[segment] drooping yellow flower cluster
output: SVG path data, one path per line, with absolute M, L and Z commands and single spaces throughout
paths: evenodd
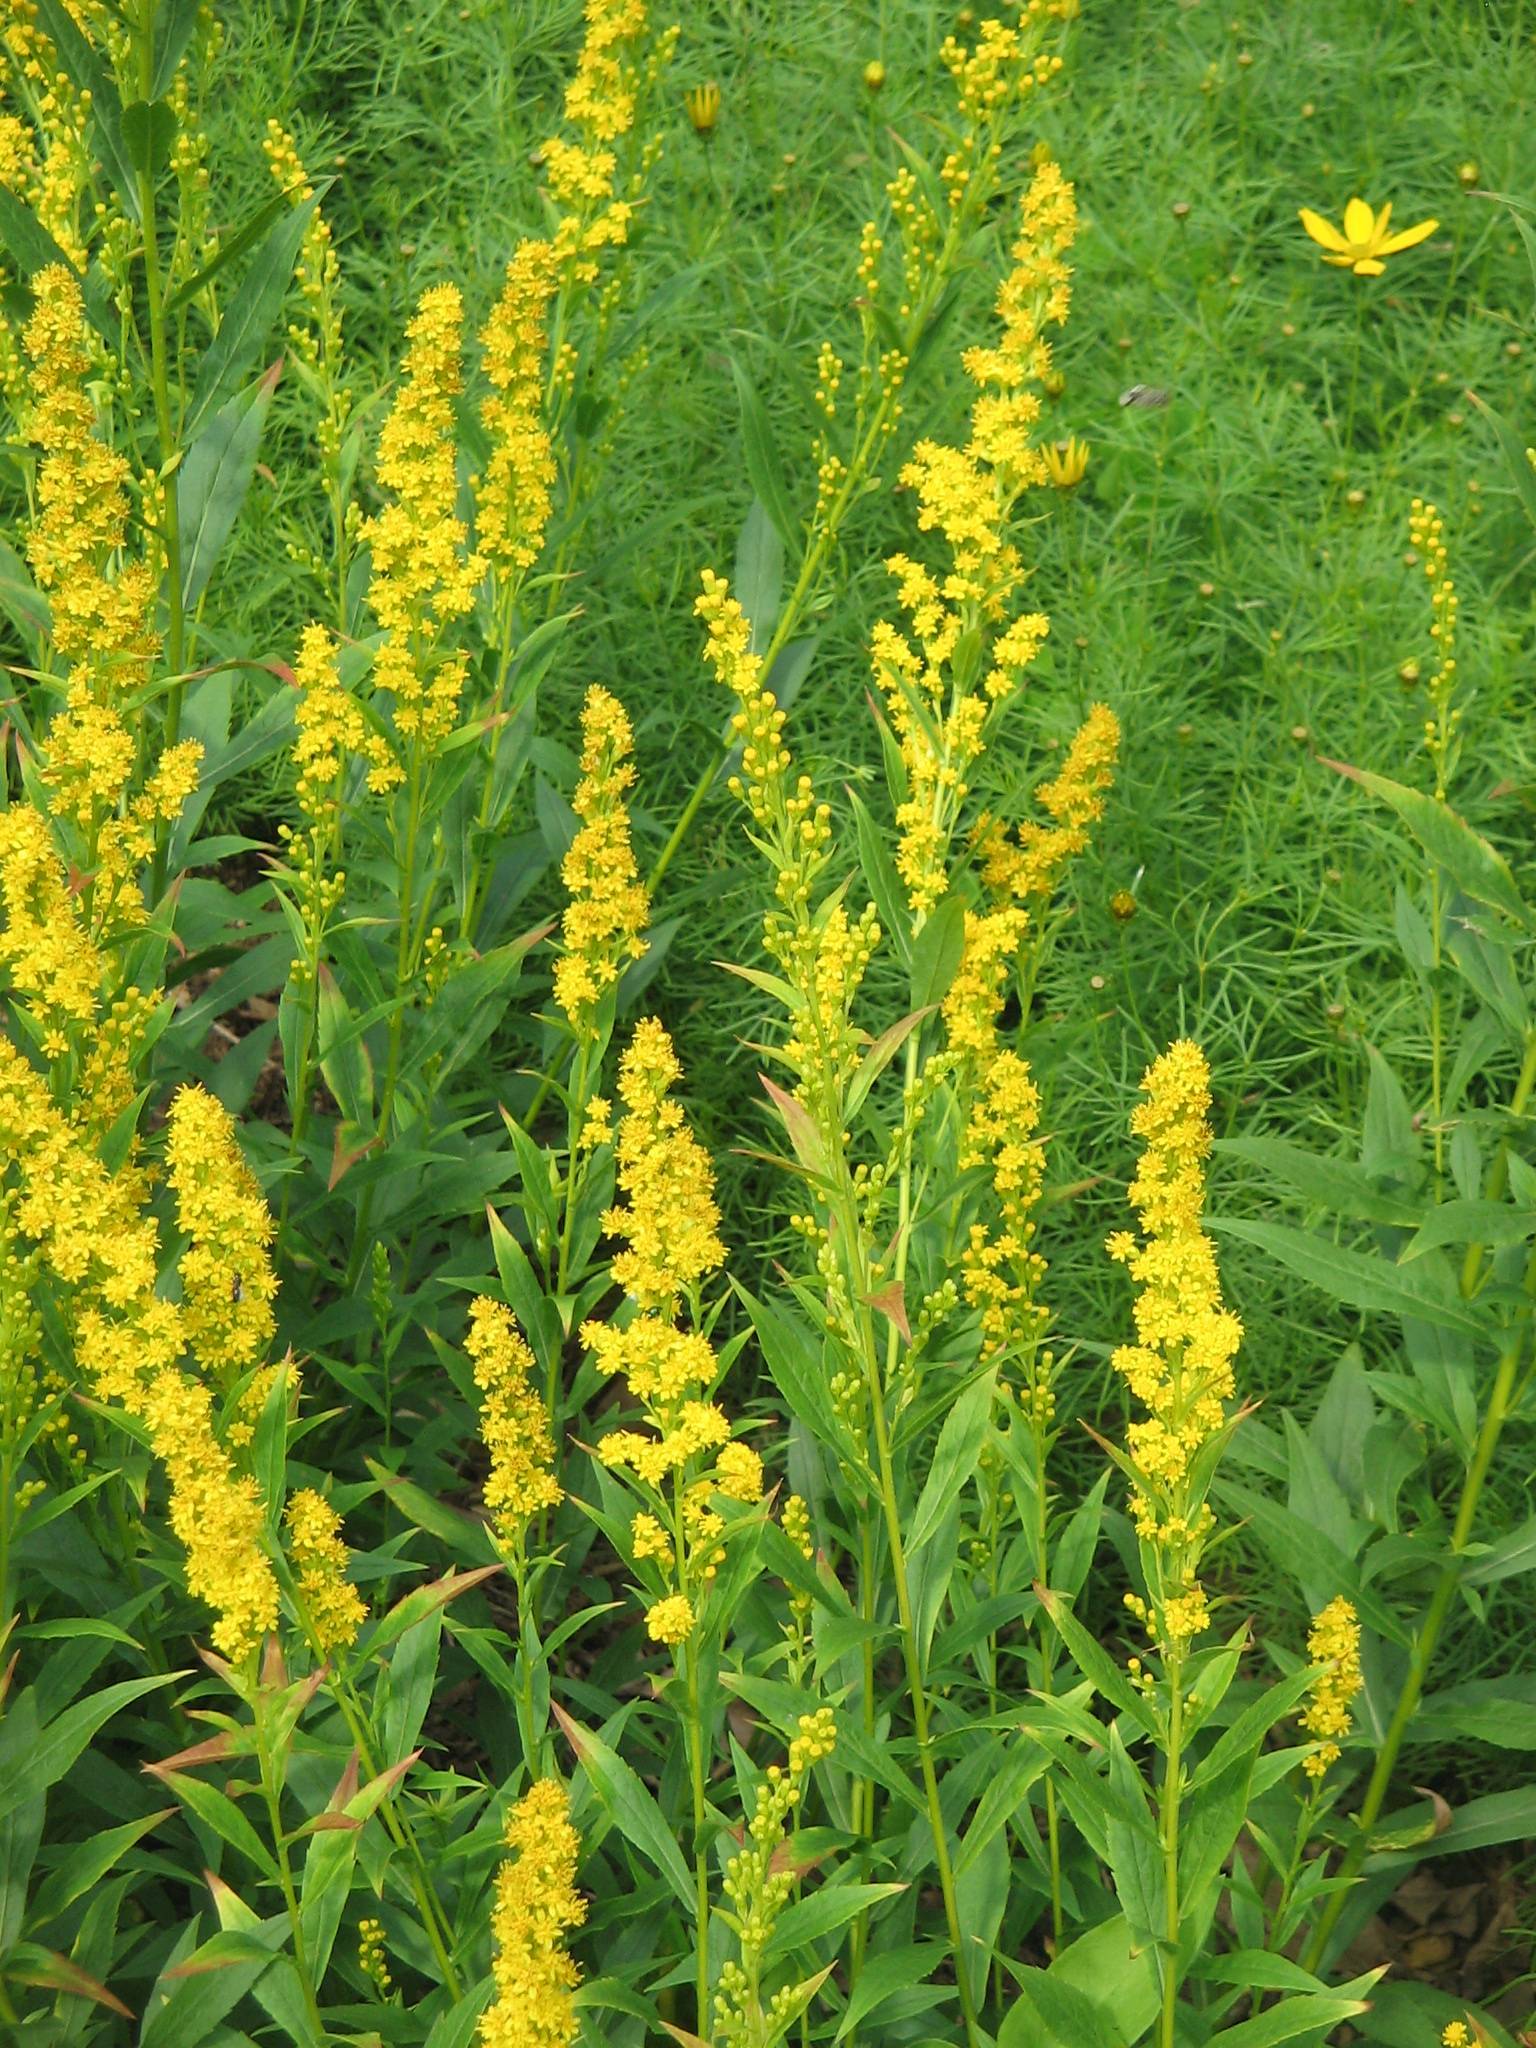
M 1340 1741 L 1351 1729 L 1350 1705 L 1363 1684 L 1360 1656 L 1360 1628 L 1353 1604 L 1341 1596 L 1329 1602 L 1314 1618 L 1308 1634 L 1308 1651 L 1314 1663 L 1323 1666 L 1312 1687 L 1309 1703 L 1299 1718 L 1303 1727 L 1319 1741 L 1319 1747 L 1304 1759 L 1303 1768 L 1312 1779 L 1319 1781 L 1341 1754 Z
M 191 1241 L 178 1262 L 186 1336 L 200 1367 L 223 1386 L 260 1361 L 273 1334 L 277 1282 L 268 1251 L 275 1230 L 266 1202 L 238 1147 L 228 1112 L 202 1088 L 182 1087 L 173 1098 L 168 1119 L 167 1174 L 176 1197 L 178 1227 Z
M 426 290 L 408 327 L 399 393 L 381 434 L 377 472 L 392 501 L 362 526 L 361 537 L 373 552 L 369 602 L 386 636 L 375 658 L 375 686 L 394 695 L 396 730 L 409 746 L 430 745 L 449 736 L 456 722 L 466 669 L 465 657 L 437 646 L 443 630 L 471 610 L 476 586 L 486 570 L 483 558 L 467 549 L 467 528 L 454 512 L 457 498 L 455 400 L 461 388 L 462 299 L 456 285 L 442 284 Z
M 1127 1428 L 1128 1451 L 1137 1475 L 1131 1498 L 1132 1518 L 1156 1566 L 1149 1626 L 1157 1643 L 1177 1650 L 1207 1625 L 1208 1608 L 1194 1571 L 1213 1522 L 1194 1460 L 1227 1423 L 1226 1401 L 1234 1394 L 1233 1362 L 1242 1337 L 1241 1323 L 1223 1306 L 1213 1246 L 1201 1227 L 1205 1160 L 1211 1150 L 1209 1068 L 1198 1045 L 1179 1040 L 1148 1068 L 1130 1128 L 1145 1146 L 1127 1195 L 1140 1220 L 1140 1235 L 1118 1231 L 1107 1243 L 1110 1256 L 1127 1267 L 1139 1290 L 1134 1307 L 1136 1342 L 1116 1348 L 1111 1362 L 1148 1415 Z
M 367 1614 L 360 1594 L 345 1576 L 350 1556 L 340 1534 L 340 1517 L 330 1503 L 313 1489 L 303 1488 L 292 1493 L 285 1513 L 299 1606 L 306 1626 L 321 1654 L 328 1657 L 352 1646 Z
M 547 240 L 525 239 L 509 261 L 502 292 L 481 335 L 485 373 L 492 388 L 480 409 L 491 451 L 484 472 L 476 481 L 477 544 L 498 577 L 511 583 L 537 561 L 551 514 L 557 472 L 546 414 L 546 370 L 548 310 L 559 279 L 555 246 Z
M 995 896 L 1010 897 L 1022 905 L 1052 895 L 1067 864 L 1089 846 L 1091 827 L 1103 817 L 1106 794 L 1113 783 L 1121 736 L 1118 718 L 1106 706 L 1096 703 L 1072 739 L 1060 773 L 1037 789 L 1034 800 L 1053 822 L 1047 826 L 1030 819 L 1020 823 L 1012 840 L 1001 822 L 986 816 L 978 822 L 975 845 L 984 882 Z
M 581 1976 L 566 1947 L 566 1933 L 586 1919 L 586 1903 L 574 1887 L 581 1842 L 569 1820 L 569 1802 L 563 1787 L 553 1779 L 536 1780 L 508 1814 L 504 1839 L 511 1855 L 498 1870 L 492 1914 L 494 2001 L 480 2019 L 477 2037 L 483 2048 L 569 2048 L 580 2030 L 571 1995 Z
M 8 9 L 5 34 L 6 86 L 31 114 L 33 126 L 14 113 L 0 113 L 0 183 L 25 201 L 77 271 L 84 272 L 89 259 L 80 212 L 94 167 L 90 94 L 74 84 L 54 45 L 35 18 L 36 9 L 18 6 Z
M 632 1474 L 648 1504 L 635 1516 L 631 1532 L 635 1562 L 657 1564 L 666 1589 L 648 1600 L 647 1627 L 652 1639 L 674 1646 L 690 1636 L 698 1620 L 697 1602 L 724 1557 L 725 1520 L 712 1504 L 715 1494 L 745 1504 L 757 1503 L 763 1493 L 762 1461 L 746 1443 L 732 1441 L 729 1419 L 707 1396 L 719 1374 L 715 1354 L 703 1332 L 678 1321 L 682 1298 L 695 1305 L 700 1283 L 725 1260 L 709 1162 L 669 1093 L 682 1074 L 668 1035 L 654 1019 L 642 1021 L 620 1063 L 619 1093 L 626 1109 L 617 1137 L 618 1182 L 625 1199 L 604 1216 L 604 1228 L 626 1244 L 613 1263 L 614 1280 L 630 1294 L 638 1311 L 624 1324 L 587 1322 L 581 1336 L 601 1373 L 622 1376 L 650 1426 L 650 1434 L 623 1427 L 604 1436 L 597 1450 L 605 1466 Z
M 130 1168 L 113 1174 L 47 1096 L 41 1078 L 12 1047 L 0 1040 L 0 1151 L 16 1176 L 16 1229 L 36 1245 L 44 1269 L 58 1285 L 78 1364 L 97 1399 L 117 1402 L 142 1422 L 170 1480 L 170 1524 L 187 1552 L 187 1587 L 215 1610 L 214 1647 L 236 1662 L 245 1658 L 277 1620 L 278 1588 L 263 1541 L 265 1513 L 253 1479 L 239 1471 L 214 1426 L 211 1391 L 179 1368 L 187 1342 L 186 1311 L 156 1292 L 160 1248 L 155 1223 L 141 1211 L 142 1177 Z M 260 1291 L 264 1246 L 249 1252 L 252 1283 Z M 225 1113 L 207 1097 L 201 1115 L 211 1129 Z M 214 1133 L 220 1157 L 234 1141 L 227 1127 Z
M 600 685 L 587 692 L 582 714 L 581 776 L 572 804 L 581 823 L 562 864 L 562 878 L 570 898 L 562 920 L 563 953 L 554 971 L 554 995 L 579 1038 L 592 1035 L 595 1010 L 607 991 L 616 985 L 625 962 L 643 956 L 650 901 L 635 864 L 625 798 L 635 779 L 632 732 L 622 704 Z
M 902 482 L 916 492 L 918 526 L 943 537 L 950 566 L 939 576 L 901 552 L 888 559 L 908 626 L 879 622 L 872 638 L 872 662 L 901 755 L 906 785 L 898 803 L 896 863 L 914 913 L 922 919 L 947 892 L 949 848 L 991 720 L 1020 687 L 1050 628 L 1045 615 L 1031 612 L 1007 619 L 1008 604 L 1023 577 L 1023 566 L 1008 527 L 1020 492 L 1049 478 L 1047 467 L 1029 435 L 1041 409 L 1037 388 L 1052 366 L 1045 328 L 1066 319 L 1070 272 L 1062 257 L 1077 232 L 1073 192 L 1053 161 L 1040 166 L 1024 198 L 1021 230 L 996 305 L 1002 331 L 994 344 L 966 351 L 964 365 L 978 388 L 965 447 L 922 440 L 902 472 Z M 974 82 L 979 95 L 998 89 L 999 72 L 990 55 Z M 990 652 L 983 653 L 982 632 L 991 632 Z
M 475 1382 L 482 1394 L 481 1435 L 491 1459 L 483 1500 L 499 1544 L 519 1556 L 528 1527 L 536 1516 L 558 1505 L 563 1495 L 553 1475 L 554 1449 L 547 1412 L 533 1384 L 535 1360 L 510 1310 L 486 1296 L 472 1301 L 465 1348 L 471 1360 Z
M 1049 1313 L 1036 1298 L 1047 1264 L 1034 1247 L 1036 1228 L 1033 1215 L 1043 1186 L 1046 1147 L 1038 1135 L 1040 1097 L 1026 1062 L 1015 1053 L 1002 1050 L 989 1063 L 975 1095 L 960 1148 L 961 1170 L 984 1167 L 998 1208 L 996 1226 L 973 1222 L 961 1259 L 965 1299 L 980 1316 L 982 1361 L 1020 1357 L 1030 1362 Z
M 32 367 L 28 436 L 41 453 L 37 484 L 38 513 L 28 538 L 27 555 L 40 588 L 51 597 L 53 643 L 60 657 L 71 663 L 87 658 L 148 657 L 156 645 L 148 620 L 155 593 L 155 574 L 143 560 L 116 564 L 127 537 L 131 472 L 125 459 L 98 437 L 95 410 L 86 387 L 93 368 L 80 286 L 62 265 L 48 265 L 33 276 L 34 308 L 25 330 L 25 345 Z
M 169 1520 L 185 1551 L 187 1589 L 217 1613 L 212 1635 L 215 1648 L 236 1663 L 246 1657 L 278 1623 L 278 1586 L 263 1543 L 265 1511 L 254 1477 L 239 1471 L 213 1429 L 212 1394 L 204 1384 L 178 1371 L 166 1371 L 150 1382 L 137 1411 L 146 1423 L 156 1455 L 165 1466 L 170 1485 Z
M 158 644 L 152 621 L 158 572 L 144 559 L 124 556 L 131 516 L 129 464 L 101 439 L 88 384 L 94 367 L 79 284 L 63 266 L 49 265 L 33 278 L 35 305 L 24 336 L 32 367 L 27 432 L 39 452 L 37 514 L 28 537 L 27 554 L 40 588 L 50 597 L 53 650 L 68 667 L 64 708 L 54 719 L 41 778 L 53 822 L 72 831 L 67 860 L 83 877 L 85 901 L 78 915 L 55 904 L 45 915 L 36 894 L 49 833 L 17 822 L 12 845 L 34 868 L 33 925 L 52 924 L 59 946 L 86 921 L 99 939 L 115 926 L 143 923 L 145 911 L 132 877 L 151 851 L 156 827 L 174 820 L 196 785 L 202 749 L 189 740 L 167 750 L 135 796 L 127 796 L 140 751 L 119 707 L 125 693 L 141 683 Z M 39 998 L 57 963 L 45 941 L 35 967 L 21 966 L 30 994 Z M 83 957 L 71 974 L 78 990 L 89 970 Z M 27 892 L 10 888 L 14 906 Z
M 722 1885 L 737 1931 L 739 1956 L 723 1963 L 715 1996 L 713 2039 L 718 2048 L 753 2048 L 753 2044 L 779 2038 L 797 1988 L 787 1984 L 764 2002 L 759 1989 L 762 1966 L 776 1924 L 795 1887 L 797 1874 L 783 1852 L 786 1833 L 813 1766 L 834 1753 L 837 1726 L 830 1708 L 799 1716 L 789 1748 L 787 1768 L 771 1764 L 757 1792 L 753 1814 L 745 1829 L 742 1846 L 727 1864 Z

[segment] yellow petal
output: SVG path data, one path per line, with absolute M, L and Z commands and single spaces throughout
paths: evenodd
M 1369 244 L 1372 238 L 1375 226 L 1375 216 L 1368 203 L 1355 196 L 1348 202 L 1344 215 L 1344 232 L 1350 243 L 1360 247 Z
M 1380 261 L 1369 257 L 1363 257 L 1354 262 L 1353 269 L 1355 275 L 1363 277 L 1372 277 L 1382 275 L 1386 266 Z
M 1373 238 L 1378 242 L 1386 236 L 1388 224 L 1392 210 L 1392 202 L 1385 203 L 1376 216 L 1373 232 Z
M 1346 249 L 1342 254 L 1326 254 L 1323 259 L 1325 263 L 1331 266 L 1353 269 L 1356 259 L 1355 255 Z
M 1347 251 L 1348 245 L 1341 234 L 1333 225 L 1311 209 L 1303 208 L 1299 210 L 1299 217 L 1305 230 L 1312 239 L 1324 248 L 1340 253 Z
M 1430 219 L 1388 238 L 1379 245 L 1379 254 L 1391 254 L 1420 243 L 1436 230 L 1439 224 L 1437 219 Z

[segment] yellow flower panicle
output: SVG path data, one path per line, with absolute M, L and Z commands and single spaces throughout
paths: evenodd
M 635 780 L 632 732 L 622 705 L 609 691 L 594 685 L 583 706 L 581 776 L 572 804 L 581 823 L 562 864 L 562 877 L 570 899 L 562 921 L 563 954 L 554 971 L 555 998 L 580 1037 L 591 1036 L 597 1003 L 618 981 L 624 962 L 643 956 L 650 905 L 634 859 L 625 799 Z
M 239 1149 L 234 1124 L 224 1106 L 199 1086 L 179 1088 L 169 1110 L 167 1142 L 167 1174 L 176 1197 L 178 1227 L 191 1241 L 179 1260 L 184 1324 L 192 1350 L 203 1370 L 225 1384 L 259 1362 L 273 1334 L 277 1283 L 269 1252 L 275 1229 L 264 1198 Z
M 638 1025 L 620 1064 L 619 1093 L 627 1112 L 618 1129 L 618 1184 L 626 1199 L 605 1214 L 603 1228 L 627 1242 L 613 1264 L 614 1280 L 630 1294 L 642 1311 L 671 1315 L 679 1295 L 692 1294 L 703 1279 L 723 1265 L 727 1252 L 719 1237 L 712 1166 L 670 1093 L 682 1072 L 669 1036 L 656 1019 L 645 1019 Z
M 278 1587 L 264 1544 L 265 1514 L 253 1479 L 239 1473 L 213 1426 L 212 1392 L 177 1368 L 188 1338 L 182 1308 L 155 1293 L 160 1250 L 154 1221 L 139 1211 L 142 1183 L 130 1170 L 110 1175 L 92 1149 L 49 1100 L 43 1082 L 14 1048 L 0 1042 L 0 1150 L 11 1162 L 19 1185 L 12 1213 L 18 1230 L 35 1244 L 44 1265 L 61 1286 L 79 1365 L 97 1399 L 118 1402 L 143 1423 L 169 1478 L 171 1527 L 186 1551 L 188 1589 L 217 1612 L 213 1641 L 222 1653 L 238 1662 L 277 1624 Z
M 492 1915 L 494 2001 L 480 2019 L 477 2037 L 483 2048 L 570 2048 L 580 2030 L 571 1995 L 581 1978 L 566 1948 L 566 1933 L 586 1920 L 586 1903 L 574 1888 L 580 1841 L 570 1822 L 567 1794 L 555 1780 L 536 1780 L 508 1814 L 504 1840 L 511 1854 L 498 1871 Z
M 254 1478 L 238 1473 L 212 1425 L 212 1394 L 203 1384 L 173 1370 L 159 1375 L 149 1387 L 138 1410 L 148 1427 L 155 1452 L 166 1468 L 170 1484 L 169 1520 L 185 1551 L 188 1590 L 217 1613 L 211 1636 L 216 1649 L 233 1663 L 243 1662 L 277 1625 L 279 1602 L 277 1581 L 264 1546 L 265 1512 Z
M 1336 1597 L 1315 1616 L 1308 1634 L 1308 1651 L 1314 1663 L 1324 1666 L 1312 1686 L 1309 1703 L 1299 1718 L 1302 1725 L 1321 1745 L 1303 1760 L 1304 1771 L 1318 1781 L 1341 1754 L 1340 1742 L 1351 1728 L 1350 1706 L 1363 1684 L 1360 1660 L 1360 1629 L 1355 1608 L 1346 1598 Z
M 12 989 L 24 999 L 45 1030 L 45 1050 L 53 1057 L 67 1049 L 67 1026 L 92 1021 L 96 1014 L 105 965 L 86 928 L 78 895 L 68 885 L 45 817 L 30 804 L 17 804 L 0 814 L 0 961 Z
M 155 573 L 143 561 L 116 562 L 128 535 L 130 470 L 126 460 L 98 438 L 95 410 L 86 387 L 93 368 L 82 296 L 77 280 L 61 265 L 48 265 L 31 278 L 35 304 L 23 338 L 31 362 L 33 403 L 27 431 L 42 455 L 37 482 L 38 514 L 28 537 L 27 555 L 39 585 L 51 598 L 54 646 L 71 663 L 90 657 L 146 660 L 158 644 L 149 623 L 156 587 Z
M 328 1657 L 352 1647 L 366 1617 L 366 1608 L 358 1591 L 345 1577 L 350 1555 L 340 1535 L 340 1517 L 328 1501 L 311 1488 L 297 1489 L 289 1499 L 285 1516 L 299 1605 L 310 1633 L 323 1655 Z
M 1437 230 L 1439 223 L 1433 218 L 1392 235 L 1388 230 L 1392 207 L 1390 201 L 1378 211 L 1356 196 L 1346 204 L 1342 232 L 1311 209 L 1301 208 L 1298 215 L 1307 234 L 1324 249 L 1324 262 L 1350 270 L 1358 277 L 1380 276 L 1386 268 L 1384 258 L 1420 243 Z
M 1003 828 L 990 818 L 980 820 L 976 842 L 984 881 L 994 893 L 1025 903 L 1052 895 L 1067 864 L 1090 845 L 1090 828 L 1103 817 L 1106 794 L 1113 783 L 1121 736 L 1118 718 L 1104 705 L 1094 705 L 1070 744 L 1060 774 L 1037 789 L 1036 800 L 1052 821 L 1049 826 L 1027 819 L 1018 828 L 1016 840 L 1010 840 Z
M 457 287 L 444 283 L 425 292 L 409 325 L 399 393 L 381 435 L 377 473 L 393 501 L 363 525 L 361 536 L 373 553 L 369 602 L 386 637 L 375 658 L 375 685 L 394 695 L 396 729 L 409 744 L 429 744 L 447 737 L 455 725 L 467 665 L 460 654 L 441 655 L 435 647 L 442 630 L 469 612 L 486 564 L 467 550 L 467 528 L 454 514 L 457 497 L 455 400 L 461 387 L 462 300 Z
M 738 1932 L 740 1959 L 730 1958 L 722 1964 L 714 2004 L 713 2040 L 719 2048 L 750 2048 L 750 2044 L 779 2036 L 774 2022 L 793 1994 L 790 1988 L 763 2003 L 759 1989 L 762 1963 L 776 1923 L 795 1889 L 796 1871 L 780 1851 L 813 1766 L 832 1754 L 837 1739 L 833 1711 L 824 1708 L 799 1717 L 789 1746 L 787 1767 L 769 1766 L 739 1849 L 727 1865 L 722 1886 Z
M 546 1409 L 534 1386 L 535 1360 L 509 1309 L 487 1297 L 478 1297 L 471 1305 L 465 1348 L 472 1362 L 475 1383 L 482 1393 L 481 1434 L 492 1461 L 484 1490 L 485 1505 L 500 1544 L 519 1554 L 529 1525 L 536 1516 L 558 1505 L 564 1495 L 553 1475 L 554 1448 Z
M 1127 1267 L 1139 1290 L 1134 1307 L 1136 1342 L 1117 1348 L 1111 1362 L 1148 1415 L 1128 1428 L 1128 1450 L 1138 1477 L 1130 1501 L 1138 1533 L 1156 1554 L 1158 1579 L 1149 1624 L 1158 1643 L 1178 1651 L 1208 1624 L 1208 1607 L 1193 1570 L 1214 1521 L 1190 1470 L 1200 1450 L 1226 1426 L 1226 1402 L 1235 1392 L 1232 1364 L 1242 1337 L 1241 1324 L 1223 1305 L 1213 1246 L 1201 1227 L 1205 1162 L 1210 1150 L 1208 1065 L 1198 1045 L 1180 1040 L 1148 1068 L 1130 1128 L 1145 1143 L 1142 1158 L 1127 1195 L 1140 1220 L 1140 1235 L 1121 1231 L 1109 1239 L 1109 1255 Z
M 959 1158 L 961 1169 L 986 1168 L 999 1214 L 996 1226 L 974 1223 L 960 1259 L 966 1301 L 980 1316 L 982 1360 L 1032 1356 L 1049 1313 L 1036 1299 L 1047 1263 L 1034 1248 L 1036 1226 L 1033 1217 L 1044 1183 L 1045 1147 L 1038 1133 L 1040 1097 L 1025 1060 L 1006 1050 L 992 1058 L 979 1086 L 963 1136 Z
M 508 265 L 502 292 L 481 335 L 485 373 L 492 388 L 480 410 L 491 452 L 484 473 L 476 480 L 477 546 L 500 578 L 514 578 L 537 562 L 551 514 L 557 473 L 545 411 L 545 363 L 548 347 L 548 309 L 558 280 L 557 254 L 549 241 L 528 239 L 520 243 Z

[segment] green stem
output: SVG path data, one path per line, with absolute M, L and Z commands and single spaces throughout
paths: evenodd
M 1357 1819 L 1357 1831 L 1337 1873 L 1341 1881 L 1356 1877 L 1368 1848 L 1369 1835 L 1382 1810 L 1405 1735 L 1418 1706 L 1440 1636 L 1461 1578 L 1461 1555 L 1470 1541 L 1480 1497 L 1509 1409 L 1529 1317 L 1528 1307 L 1501 1356 L 1453 1526 L 1450 1561 L 1442 1568 L 1412 1646 L 1407 1674 L 1377 1757 Z M 1303 1966 L 1316 1972 L 1348 1896 L 1347 1881 L 1328 1899 L 1303 1956 Z M 1528 1269 L 1527 1294 L 1536 1273 Z
M 258 1730 L 258 1736 L 261 1783 L 282 1890 L 289 1918 L 293 1957 L 307 2011 L 317 2036 L 323 2038 L 325 2033 L 307 1956 L 301 1921 L 300 1905 L 294 1881 L 288 1844 L 282 1822 L 279 1792 L 272 1775 L 272 1760 L 264 1731 Z
M 1179 1832 L 1183 1769 L 1183 1712 L 1182 1656 L 1175 1654 L 1166 1659 L 1171 1697 L 1166 1765 L 1162 1788 L 1160 1823 L 1165 1899 L 1165 1941 L 1167 1952 L 1162 1959 L 1162 2007 L 1159 2040 L 1161 2048 L 1176 2048 L 1177 2006 L 1179 1983 L 1178 1954 L 1181 1930 L 1179 1886 Z
M 173 679 L 167 695 L 162 741 L 166 750 L 175 745 L 179 737 L 184 686 L 181 677 L 185 667 L 185 621 L 177 475 L 173 466 L 177 448 L 170 399 L 169 359 L 153 175 L 147 166 L 138 172 L 137 187 L 142 230 L 145 293 L 149 327 L 151 383 L 163 494 L 163 531 L 166 557 L 167 661 Z M 137 36 L 140 94 L 145 101 L 153 99 L 155 0 L 144 0 Z M 157 900 L 164 887 L 169 825 L 163 820 L 156 825 L 152 896 Z
M 693 1846 L 696 1894 L 696 2025 L 701 2038 L 707 2038 L 709 2003 L 708 1944 L 709 1907 L 708 1864 L 705 1837 L 705 1782 L 702 1723 L 699 1698 L 697 1649 L 690 1645 L 686 1652 L 688 1721 L 693 1815 Z
M 910 1589 L 883 1397 L 873 1343 L 866 1346 L 871 1406 L 877 1450 L 880 1490 L 903 1645 L 903 1652 L 926 1803 L 967 2038 L 970 2048 L 979 2048 L 980 2038 L 976 2012 L 969 1984 L 955 1885 L 932 1752 L 929 1709 Z

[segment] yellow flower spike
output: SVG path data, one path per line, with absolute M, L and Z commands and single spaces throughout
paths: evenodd
M 1072 435 L 1068 440 L 1045 444 L 1042 451 L 1052 485 L 1059 490 L 1065 491 L 1073 489 L 1082 481 L 1088 467 L 1090 451 L 1089 445 Z
M 1385 268 L 1384 258 L 1421 243 L 1438 228 L 1438 220 L 1433 218 L 1393 235 L 1388 232 L 1392 204 L 1388 201 L 1378 212 L 1358 196 L 1350 200 L 1345 209 L 1342 231 L 1309 208 L 1301 208 L 1298 215 L 1306 232 L 1325 252 L 1324 261 L 1334 266 L 1349 269 L 1357 276 L 1370 277 L 1381 275 Z
M 318 1647 L 327 1656 L 352 1646 L 367 1615 L 359 1591 L 344 1577 L 350 1556 L 340 1534 L 340 1517 L 328 1501 L 311 1488 L 298 1489 L 289 1500 L 285 1516 L 300 1606 Z
M 499 1541 L 507 1548 L 518 1550 L 530 1520 L 560 1503 L 564 1495 L 553 1475 L 554 1448 L 545 1406 L 535 1387 L 535 1361 L 509 1308 L 483 1295 L 472 1302 L 465 1351 L 471 1360 L 475 1382 L 482 1394 L 481 1433 L 492 1463 L 484 1490 L 484 1502 Z
M 562 879 L 570 897 L 562 922 L 563 955 L 555 967 L 554 996 L 580 1038 L 593 1034 L 595 1010 L 605 991 L 617 982 L 625 962 L 645 953 L 644 932 L 649 920 L 649 899 L 634 862 L 625 794 L 634 784 L 632 727 L 618 699 L 596 684 L 588 692 L 581 716 L 582 739 L 581 776 L 572 804 L 581 823 L 562 864 Z
M 1351 1725 L 1350 1704 L 1363 1685 L 1359 1651 L 1360 1629 L 1354 1606 L 1344 1597 L 1336 1597 L 1315 1616 L 1308 1635 L 1308 1651 L 1313 1661 L 1323 1667 L 1312 1686 L 1309 1704 L 1299 1717 L 1302 1727 L 1319 1740 L 1320 1748 L 1304 1759 L 1303 1770 L 1316 1782 L 1341 1755 L 1339 1738 L 1348 1733 Z
M 496 1877 L 492 1924 L 496 1952 L 491 1969 L 497 1997 L 480 2020 L 476 2038 L 482 2048 L 569 2048 L 580 2028 L 571 1997 L 581 1974 L 565 1948 L 564 1933 L 586 1920 L 587 1904 L 574 1888 L 580 1840 L 570 1821 L 568 1796 L 557 1780 L 535 1780 L 507 1817 L 504 1840 L 512 1855 L 502 1865 Z
M 263 1195 L 240 1151 L 233 1118 L 215 1098 L 198 1086 L 184 1086 L 173 1099 L 168 1117 L 167 1174 L 176 1197 L 178 1226 L 191 1240 L 178 1262 L 186 1333 L 200 1368 L 222 1384 L 259 1363 L 276 1326 L 272 1306 L 278 1287 L 269 1252 L 275 1229 Z
M 696 134 L 707 140 L 714 134 L 722 102 L 719 85 L 712 81 L 688 91 L 685 95 L 685 109 Z

